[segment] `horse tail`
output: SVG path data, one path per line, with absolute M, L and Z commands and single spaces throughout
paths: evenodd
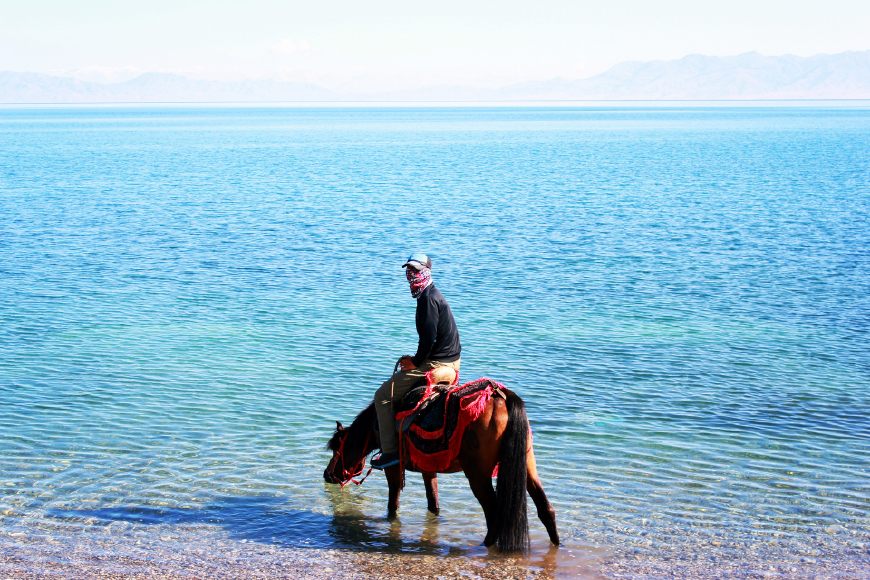
M 529 424 L 524 403 L 521 398 L 509 390 L 505 389 L 508 418 L 506 429 L 501 439 L 499 451 L 499 463 L 496 494 L 499 523 L 496 544 L 499 550 L 507 552 L 522 552 L 529 550 L 529 538 L 526 491 L 527 487 L 527 450 L 529 431 Z

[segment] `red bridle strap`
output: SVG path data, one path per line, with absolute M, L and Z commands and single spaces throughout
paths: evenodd
M 359 461 L 350 468 L 345 467 L 344 450 L 349 434 L 345 432 L 331 462 L 327 467 L 327 471 L 334 474 L 338 466 L 338 462 L 341 461 L 341 470 L 337 475 L 341 488 L 352 482 L 357 486 L 362 484 L 371 473 L 373 468 L 369 467 L 368 472 L 360 480 L 354 479 L 362 473 L 365 468 L 368 454 L 364 455 Z

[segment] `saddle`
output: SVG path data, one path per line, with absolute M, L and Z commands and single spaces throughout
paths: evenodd
M 461 385 L 446 385 L 442 383 L 432 383 L 431 376 L 426 385 L 415 387 L 402 400 L 397 408 L 396 418 L 399 428 L 400 457 L 406 457 L 410 462 L 410 467 L 422 471 L 442 472 L 448 469 L 459 453 L 462 437 L 466 427 L 480 416 L 492 395 L 504 396 L 502 385 L 488 378 L 483 378 Z
M 406 393 L 394 408 L 398 420 L 401 413 L 404 418 L 401 423 L 404 427 L 399 431 L 406 431 L 417 417 L 425 417 L 437 413 L 439 402 L 443 412 L 443 395 L 452 387 L 458 386 L 458 373 L 451 368 L 436 367 L 428 372 L 424 377 L 420 379 L 419 384 Z M 432 408 L 432 413 L 425 413 L 432 403 L 436 406 Z

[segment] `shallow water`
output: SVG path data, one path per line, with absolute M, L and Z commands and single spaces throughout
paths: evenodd
M 593 560 L 614 576 L 650 561 L 667 569 L 688 558 L 711 572 L 738 561 L 737 574 L 765 573 L 770 565 L 866 567 L 870 538 L 868 297 L 870 293 L 870 112 L 866 108 L 234 109 L 233 108 L 0 108 L 0 552 L 32 554 L 24 568 L 38 572 L 69 553 L 41 551 L 36 545 L 76 545 L 93 557 L 104 539 L 184 549 L 196 536 L 224 546 L 252 543 L 280 554 L 303 548 L 489 558 L 476 547 L 484 533 L 483 518 L 461 474 L 441 477 L 442 517 L 427 516 L 421 480 L 410 476 L 398 525 L 383 520 L 386 486 L 378 473 L 359 488 L 334 489 L 320 480 L 328 455 L 323 449 L 336 419 L 349 423 L 403 354 L 414 350 L 413 307 L 399 266 L 410 251 L 422 248 L 434 258 L 436 283 L 451 302 L 463 340 L 463 380 L 491 375 L 526 399 L 542 478 L 557 511 L 564 544 L 559 561 Z M 549 554 L 543 526 L 532 520 L 534 558 Z

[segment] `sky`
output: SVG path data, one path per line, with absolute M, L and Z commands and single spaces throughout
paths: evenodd
M 681 0 L 634 1 L 622 0 L 441 0 L 435 3 L 404 0 L 240 0 L 132 0 L 0 0 L 0 70 L 39 72 L 106 82 L 126 80 L 145 72 L 167 72 L 214 80 L 273 79 L 314 83 L 331 89 L 388 90 L 444 85 L 484 87 L 555 78 L 579 79 L 591 76 L 623 61 L 674 59 L 690 54 L 728 56 L 754 51 L 767 55 L 793 54 L 800 56 L 870 49 L 870 1 L 736 0 L 727 1 Z

